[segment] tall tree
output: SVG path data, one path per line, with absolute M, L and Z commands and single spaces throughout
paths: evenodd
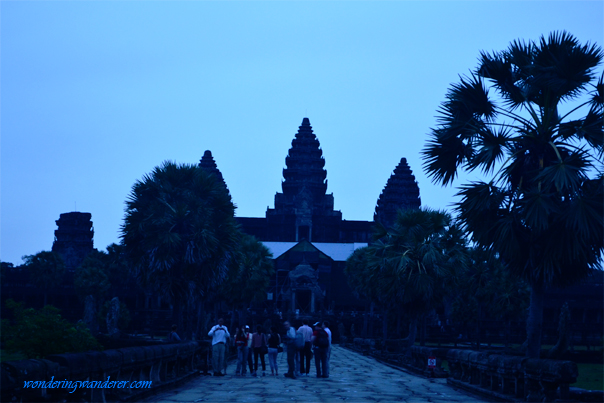
M 417 331 L 417 324 L 419 319 L 433 309 L 446 293 L 445 281 L 455 265 L 465 264 L 465 241 L 448 213 L 423 208 L 421 209 L 410 209 L 399 212 L 394 226 L 388 230 L 379 226 L 375 237 L 380 239 L 370 246 L 369 269 L 369 282 L 376 284 L 382 303 L 397 307 L 410 317 L 410 323 L 408 340 L 410 347 L 414 344 Z
M 351 288 L 358 298 L 365 300 L 366 304 L 365 311 L 363 318 L 363 322 L 362 337 L 368 337 L 368 326 L 369 316 L 372 315 L 374 303 L 378 300 L 378 291 L 377 284 L 370 281 L 369 265 L 369 261 L 372 251 L 369 247 L 363 247 L 355 250 L 351 256 L 347 259 L 344 271 L 347 277 L 348 283 Z M 368 316 L 367 310 L 371 312 Z
M 141 285 L 156 292 L 170 300 L 173 306 L 173 321 L 182 329 L 182 309 L 184 304 L 206 295 L 209 288 L 218 286 L 226 277 L 228 265 L 235 251 L 239 234 L 234 217 L 235 207 L 227 190 L 217 182 L 215 176 L 194 165 L 165 162 L 135 183 L 126 203 L 126 214 L 121 231 L 124 250 Z
M 270 278 L 274 273 L 271 251 L 253 236 L 242 234 L 237 253 L 230 266 L 228 276 L 218 291 L 221 297 L 227 301 L 231 306 L 239 311 L 240 326 L 245 324 L 245 310 L 252 301 L 266 301 L 266 290 L 270 282 Z
M 97 250 L 92 250 L 85 258 L 80 266 L 76 269 L 76 273 L 74 279 L 74 285 L 76 292 L 84 302 L 84 321 L 89 328 L 93 335 L 98 333 L 98 313 L 111 286 L 107 273 L 107 255 Z
M 478 349 L 480 349 L 481 322 L 483 317 L 498 320 L 509 324 L 509 320 L 519 320 L 525 312 L 528 305 L 528 288 L 525 282 L 509 271 L 498 257 L 490 251 L 478 247 L 468 248 L 466 264 L 455 267 L 451 281 L 451 319 L 467 328 L 469 324 L 474 328 L 478 336 L 476 340 Z
M 93 250 L 86 257 L 78 268 L 74 278 L 74 286 L 76 291 L 82 299 L 89 295 L 93 296 L 97 304 L 100 304 L 111 286 L 107 272 L 107 255 L 101 251 Z
M 47 305 L 48 295 L 48 291 L 61 285 L 64 279 L 65 273 L 66 272 L 63 260 L 57 252 L 43 251 L 36 254 L 23 256 L 24 263 L 30 273 L 30 278 L 32 278 L 35 284 L 43 290 L 44 296 L 44 305 Z
M 581 45 L 571 34 L 553 33 L 535 42 L 513 41 L 507 50 L 494 53 L 481 53 L 479 67 L 449 90 L 439 112 L 440 125 L 432 130 L 429 142 L 423 151 L 426 172 L 438 183 L 451 184 L 460 170 L 473 171 L 479 168 L 485 175 L 492 176 L 490 181 L 476 181 L 462 186 L 458 195 L 462 197 L 456 207 L 461 221 L 476 243 L 499 254 L 509 268 L 526 279 L 532 289 L 527 327 L 528 357 L 539 357 L 540 350 L 544 291 L 549 284 L 565 285 L 585 277 L 590 270 L 599 267 L 604 244 L 603 189 L 602 157 L 604 152 L 604 82 L 602 77 L 595 83 L 594 71 L 603 58 L 602 48 L 594 44 Z M 493 90 L 498 96 L 489 93 L 487 87 Z M 564 106 L 567 113 L 558 110 Z

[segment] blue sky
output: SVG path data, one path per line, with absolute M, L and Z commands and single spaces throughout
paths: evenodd
M 211 150 L 232 194 L 239 216 L 264 216 L 267 206 L 274 207 L 274 194 L 280 190 L 285 157 L 302 118 L 308 116 L 322 146 L 327 168 L 328 189 L 346 220 L 371 220 L 379 193 L 402 156 L 407 158 L 419 184 L 423 205 L 449 210 L 456 190 L 432 184 L 423 172 L 420 154 L 449 85 L 476 66 L 480 50 L 501 51 L 514 39 L 534 40 L 555 30 L 568 30 L 583 43 L 590 41 L 602 46 L 604 34 L 604 2 L 559 1 L 241 2 L 161 2 L 157 1 L 101 2 L 0 2 L 0 6 L 1 260 L 19 264 L 23 255 L 50 250 L 59 214 L 76 210 L 92 213 L 95 231 L 95 247 L 101 249 L 118 240 L 125 200 L 134 182 L 165 160 L 195 164 L 207 149 Z M 454 187 L 475 176 L 470 175 L 459 178 Z

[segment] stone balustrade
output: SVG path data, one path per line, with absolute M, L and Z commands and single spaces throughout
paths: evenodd
M 576 382 L 578 371 L 577 365 L 570 361 L 563 361 L 543 359 L 530 359 L 523 357 L 509 356 L 477 351 L 451 349 L 446 356 L 451 376 L 447 381 L 453 385 L 484 394 L 503 400 L 518 399 L 529 401 L 553 401 L 557 399 L 568 400 L 569 384 Z
M 1 364 L 1 401 L 19 401 L 28 402 L 73 400 L 91 402 L 104 402 L 108 399 L 113 400 L 130 400 L 176 383 L 198 373 L 200 369 L 207 370 L 207 362 L 208 342 L 189 341 L 188 342 L 140 347 L 131 347 L 113 350 L 53 355 L 37 360 L 33 359 L 5 362 Z M 109 384 L 96 388 L 77 388 L 73 391 L 55 386 L 40 388 L 24 388 L 27 381 L 81 382 L 86 381 L 113 381 L 123 381 L 129 385 L 133 382 L 150 386 L 138 389 L 113 387 Z

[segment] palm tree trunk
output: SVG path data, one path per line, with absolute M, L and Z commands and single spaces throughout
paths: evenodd
M 482 305 L 479 301 L 478 306 L 478 318 L 476 330 L 477 331 L 476 335 L 477 349 L 479 352 L 481 348 L 481 339 L 482 319 Z
M 177 327 L 181 332 L 185 330 L 183 328 L 182 311 L 182 301 L 181 297 L 177 296 L 174 296 L 173 300 L 172 317 L 172 321 Z
M 529 358 L 538 358 L 540 357 L 543 316 L 544 286 L 543 282 L 536 282 L 531 285 L 531 292 L 529 312 L 527 323 L 527 349 L 526 356 Z
M 368 330 L 368 318 L 369 304 L 365 304 L 365 309 L 363 317 L 363 327 L 361 335 L 362 338 L 367 338 Z
M 199 300 L 197 308 L 197 321 L 196 340 L 204 340 L 207 332 L 204 328 L 206 320 L 205 305 L 203 300 Z
M 397 313 L 396 326 L 396 338 L 401 337 L 400 332 L 401 334 L 401 317 L 400 312 L 398 315 Z
M 384 343 L 385 343 L 388 337 L 388 311 L 387 307 L 384 307 L 383 312 L 383 322 L 382 326 L 383 336 Z
M 368 338 L 373 338 L 374 332 L 373 333 L 374 323 L 374 319 L 373 321 L 374 313 L 374 307 L 375 305 L 372 301 L 370 305 L 369 321 Z
M 421 323 L 420 342 L 421 347 L 425 346 L 426 330 L 426 317 L 425 314 L 422 318 Z
M 412 317 L 410 321 L 409 328 L 409 333 L 407 338 L 407 342 L 408 348 L 406 354 L 407 357 L 411 357 L 411 347 L 414 345 L 416 337 L 417 331 L 417 324 L 418 320 L 417 317 Z
M 231 310 L 232 313 L 231 314 L 230 326 L 229 329 L 231 329 L 231 332 L 234 332 L 235 326 L 235 316 L 236 310 L 234 306 L 233 306 Z M 241 327 L 241 325 L 238 326 Z
M 510 341 L 511 335 L 511 322 L 509 319 L 506 324 L 506 328 L 505 347 L 505 353 L 503 354 L 509 354 Z
M 239 321 L 240 328 L 242 328 L 247 324 L 246 321 L 246 308 L 243 308 L 238 311 Z
M 194 319 L 194 302 L 190 300 L 192 299 L 190 298 L 187 299 L 186 308 L 186 323 L 185 340 L 192 340 L 193 329 Z

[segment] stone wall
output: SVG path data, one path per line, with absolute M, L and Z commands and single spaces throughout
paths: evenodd
M 202 370 L 207 373 L 207 360 L 209 348 L 209 342 L 188 341 L 188 342 L 141 347 L 131 347 L 113 350 L 68 354 L 51 355 L 44 359 L 3 362 L 1 366 L 1 401 L 37 402 L 42 401 L 67 401 L 104 402 L 108 400 L 135 400 L 164 388 L 172 386 L 197 374 Z M 151 381 L 150 388 L 133 389 L 113 387 L 108 383 L 98 388 L 78 388 L 74 391 L 63 388 L 58 388 L 59 384 L 43 388 L 24 388 L 25 383 L 29 381 L 52 381 L 56 382 L 67 381 L 103 381 L 113 381 L 142 382 Z

